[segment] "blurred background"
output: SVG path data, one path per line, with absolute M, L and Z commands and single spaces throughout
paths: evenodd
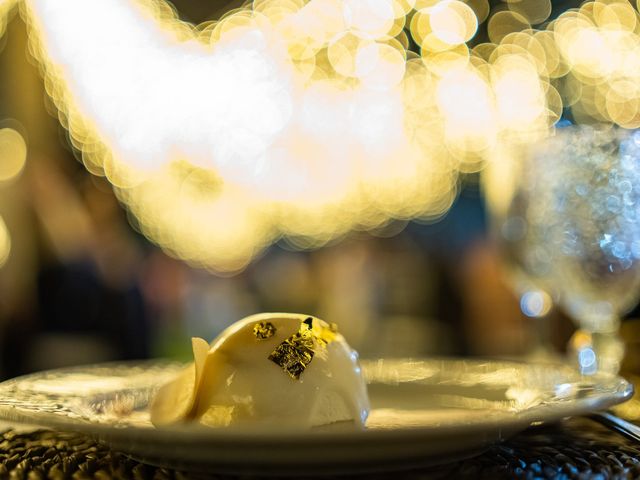
M 479 355 L 513 356 L 535 352 L 541 323 L 554 326 L 548 340 L 561 349 L 573 330 L 571 323 L 538 292 L 522 298 L 505 282 L 500 258 L 491 236 L 478 173 L 463 175 L 458 180 L 454 204 L 443 217 L 428 223 L 395 221 L 372 233 L 352 233 L 318 250 L 296 252 L 283 240 L 271 246 L 240 273 L 222 277 L 202 268 L 194 268 L 164 253 L 137 232 L 106 179 L 90 174 L 76 158 L 67 133 L 58 120 L 34 61 L 27 53 L 27 28 L 16 14 L 9 20 L 0 55 L 0 120 L 0 127 L 16 131 L 25 139 L 24 153 L 18 140 L 0 137 L 0 162 L 14 162 L 0 184 L 0 215 L 11 238 L 0 273 L 0 376 L 6 378 L 36 370 L 82 363 L 163 356 L 188 360 L 191 335 L 212 339 L 227 325 L 247 315 L 263 311 L 307 312 L 337 323 L 353 346 L 366 356 Z M 241 2 L 181 0 L 173 2 L 183 19 L 196 23 L 217 18 Z M 554 16 L 579 2 L 553 2 Z M 482 24 L 472 42 L 480 43 L 487 38 Z M 10 146 L 16 159 L 7 159 Z
M 277 311 L 309 313 L 335 323 L 363 357 L 394 356 L 465 355 L 536 358 L 539 353 L 562 352 L 575 327 L 560 308 L 553 308 L 551 296 L 535 289 L 516 289 L 496 242 L 479 172 L 462 173 L 454 180 L 452 206 L 428 221 L 390 220 L 372 231 L 346 233 L 318 248 L 300 250 L 284 239 L 275 241 L 239 271 L 226 274 L 186 263 L 146 240 L 135 217 L 117 198 L 110 183 L 103 176 L 91 174 L 84 166 L 46 91 L 38 64 L 28 52 L 27 29 L 20 15 L 12 14 L 0 42 L 0 375 L 3 379 L 41 369 L 104 361 L 160 357 L 189 360 L 191 336 L 212 339 L 235 320 L 256 312 Z M 182 19 L 196 24 L 218 18 L 241 2 L 176 0 L 174 5 Z M 557 1 L 544 21 L 549 21 L 582 2 Z M 470 47 L 488 41 L 486 22 L 480 22 Z M 632 339 L 637 338 L 633 321 L 623 324 L 623 334 Z M 631 348 L 630 365 L 637 361 L 637 348 Z M 562 121 L 571 120 L 571 112 L 565 109 Z M 494 1 L 490 8 L 499 8 L 502 2 Z

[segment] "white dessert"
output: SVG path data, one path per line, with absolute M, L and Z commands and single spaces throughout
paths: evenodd
M 366 386 L 358 361 L 358 355 L 334 327 L 317 318 L 299 314 L 263 313 L 242 319 L 229 327 L 209 345 L 205 340 L 197 338 L 192 339 L 194 362 L 173 381 L 160 388 L 151 406 L 151 421 L 157 426 L 189 421 L 215 427 L 246 424 L 256 424 L 306 428 L 348 421 L 362 428 L 368 415 L 369 405 Z

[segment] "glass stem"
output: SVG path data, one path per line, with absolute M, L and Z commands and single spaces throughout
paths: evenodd
M 578 329 L 573 335 L 569 342 L 568 351 L 572 358 L 572 362 L 576 363 L 578 368 L 582 374 L 589 375 L 600 373 L 616 374 L 619 372 L 625 351 L 624 343 L 616 330 L 611 331 L 599 332 L 590 331 L 583 329 Z

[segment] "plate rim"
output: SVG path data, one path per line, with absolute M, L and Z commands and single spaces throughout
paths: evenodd
M 32 426 L 39 426 L 100 436 L 117 437 L 134 437 L 142 440 L 146 438 L 169 443 L 188 443 L 198 440 L 210 443 L 220 442 L 245 443 L 250 438 L 252 443 L 277 441 L 283 443 L 289 442 L 294 443 L 307 442 L 318 443 L 320 439 L 334 444 L 341 441 L 378 442 L 399 437 L 423 438 L 437 433 L 438 437 L 454 436 L 462 430 L 470 433 L 481 432 L 497 426 L 505 430 L 520 430 L 534 424 L 554 422 L 566 417 L 591 413 L 625 402 L 633 396 L 634 388 L 630 382 L 618 375 L 582 376 L 592 380 L 600 378 L 616 385 L 616 389 L 609 394 L 570 400 L 566 402 L 556 402 L 551 405 L 543 403 L 504 416 L 498 421 L 492 417 L 469 424 L 452 424 L 435 426 L 417 426 L 389 429 L 359 429 L 335 431 L 288 429 L 282 430 L 247 428 L 212 428 L 183 425 L 151 428 L 128 425 L 118 425 L 88 422 L 49 412 L 36 412 L 22 413 L 14 406 L 0 403 L 0 420 Z M 28 379 L 49 374 L 61 374 L 90 369 L 141 366 L 146 364 L 157 366 L 175 366 L 181 363 L 164 359 L 150 359 L 152 360 L 107 362 L 39 371 L 0 382 L 0 394 L 2 389 Z M 400 362 L 428 362 L 441 361 L 445 363 L 465 362 L 479 366 L 488 364 L 534 368 L 532 364 L 520 361 L 493 359 L 450 357 L 426 357 L 422 358 L 402 358 L 382 359 Z M 570 366 L 561 363 L 553 364 L 535 364 L 539 367 L 566 370 Z M 361 362 L 366 365 L 381 359 L 365 359 Z

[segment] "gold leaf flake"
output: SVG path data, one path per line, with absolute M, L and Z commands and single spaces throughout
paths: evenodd
M 329 327 L 325 327 L 317 322 L 314 322 L 312 317 L 307 317 L 301 324 L 298 332 L 286 339 L 270 354 L 268 358 L 279 366 L 294 379 L 298 380 L 300 376 L 311 362 L 314 356 L 316 346 L 324 348 L 330 342 L 334 340 L 337 332 L 337 328 L 334 323 Z
M 270 322 L 260 322 L 256 323 L 253 329 L 253 333 L 256 338 L 262 340 L 272 337 L 276 333 L 276 329 L 274 325 Z

